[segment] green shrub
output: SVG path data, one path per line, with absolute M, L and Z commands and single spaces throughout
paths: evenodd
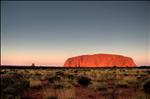
M 81 76 L 80 78 L 79 76 L 78 83 L 83 86 L 87 86 L 91 83 L 91 79 L 87 77 Z

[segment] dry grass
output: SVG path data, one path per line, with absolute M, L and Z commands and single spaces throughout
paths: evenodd
M 63 89 L 59 89 L 47 88 L 43 88 L 44 99 L 46 99 L 46 98 L 51 96 L 55 96 L 59 99 L 70 99 L 75 97 L 75 92 L 74 88 L 65 89 L 67 88 Z
M 32 87 L 41 86 L 42 84 L 43 83 L 39 80 L 30 78 L 29 80 L 31 89 Z

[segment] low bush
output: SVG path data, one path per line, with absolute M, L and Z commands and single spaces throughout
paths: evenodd
M 74 79 L 74 75 L 70 74 L 69 74 L 67 75 L 66 75 L 68 79 L 73 80 Z
M 150 71 L 149 70 L 145 71 L 149 74 L 150 74 Z
M 78 70 L 74 70 L 74 73 L 78 73 Z
M 91 83 L 91 79 L 87 77 L 81 76 L 80 78 L 79 76 L 78 83 L 83 86 L 87 86 Z
M 150 80 L 146 82 L 143 87 L 144 87 L 144 91 L 149 94 L 150 94 Z
M 61 78 L 57 76 L 52 76 L 54 77 L 51 77 L 48 79 L 50 83 L 54 83 L 56 81 L 60 81 L 61 79 Z

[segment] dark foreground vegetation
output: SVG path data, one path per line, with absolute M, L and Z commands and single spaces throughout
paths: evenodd
M 127 68 L 128 67 L 120 68 L 116 67 L 112 68 L 76 68 L 50 67 L 52 68 L 44 67 L 39 67 L 35 66 L 25 67 L 5 66 L 7 67 L 1 66 L 0 76 L 1 80 L 0 83 L 1 91 L 1 95 L 0 99 L 150 99 L 150 69 L 149 67 L 145 67 Z
M 125 66 L 127 67 L 115 67 L 117 66 L 111 67 L 104 66 L 102 67 L 77 67 L 79 68 L 75 67 L 63 67 L 59 66 L 61 67 L 55 66 L 37 66 L 33 65 L 29 66 L 21 66 L 17 65 L 19 66 L 13 65 L 1 65 L 1 69 L 102 69 L 117 68 L 124 68 L 128 69 L 126 68 L 130 69 L 134 68 L 141 69 L 150 69 L 150 66 L 145 66 L 131 67 Z

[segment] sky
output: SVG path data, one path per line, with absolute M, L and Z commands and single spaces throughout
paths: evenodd
M 150 22 L 150 1 L 2 1 L 1 4 L 1 65 L 30 65 L 33 63 L 40 66 L 62 66 L 66 60 L 69 57 L 87 54 L 95 54 L 100 53 L 117 54 L 132 57 L 134 61 L 138 66 L 143 65 L 150 65 L 150 53 L 149 49 L 150 45 L 150 30 L 149 26 Z

